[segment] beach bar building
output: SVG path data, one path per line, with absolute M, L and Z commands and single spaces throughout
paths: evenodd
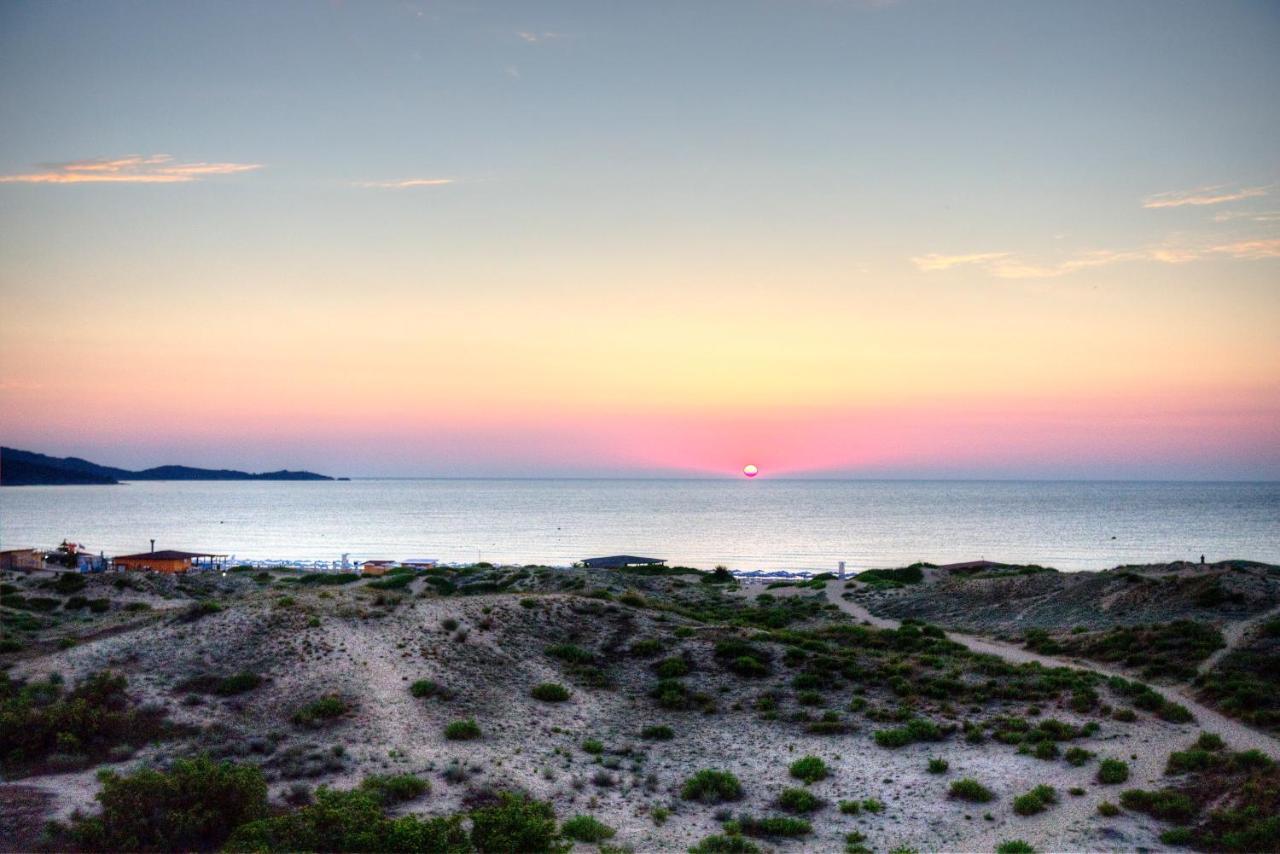
M 639 566 L 660 566 L 666 564 L 666 559 L 661 559 L 629 555 L 616 555 L 584 559 L 581 563 L 584 568 L 615 569 Z
M 386 575 L 390 570 L 400 564 L 396 561 L 390 560 L 368 560 L 360 564 L 361 575 L 378 577 Z
M 154 550 L 150 552 L 113 557 L 111 563 L 113 569 L 151 571 L 170 574 L 181 574 L 196 570 L 216 570 L 222 568 L 228 556 L 219 554 L 190 552 L 177 550 Z
M 0 551 L 0 570 L 23 571 L 30 571 L 42 569 L 44 565 L 43 555 L 41 551 L 36 549 L 27 548 L 25 549 L 13 549 Z

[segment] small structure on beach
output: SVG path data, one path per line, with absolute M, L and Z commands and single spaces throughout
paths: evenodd
M 221 569 L 228 555 L 171 550 L 154 550 L 150 552 L 112 557 L 111 563 L 112 568 L 118 570 L 138 570 L 174 574 L 180 574 L 195 570 L 212 570 Z
M 666 559 L 662 559 L 629 555 L 616 555 L 603 557 L 589 558 L 581 561 L 582 566 L 587 568 L 614 569 L 638 566 L 661 566 L 666 563 Z
M 437 559 L 419 558 L 401 560 L 400 565 L 420 570 L 425 569 L 432 569 L 438 566 L 439 561 Z
M 32 571 L 42 569 L 44 565 L 43 554 L 39 549 L 27 548 L 23 549 L 12 549 L 0 551 L 0 570 L 23 571 Z
M 363 561 L 360 565 L 361 574 L 367 576 L 382 576 L 387 574 L 391 569 L 399 564 L 399 562 L 390 560 L 370 560 L 368 561 Z

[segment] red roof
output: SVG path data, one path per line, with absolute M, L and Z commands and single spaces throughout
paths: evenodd
M 211 553 L 200 553 L 175 550 L 161 550 L 151 552 L 128 555 L 116 556 L 113 560 L 144 560 L 148 559 L 161 560 L 176 560 L 191 559 L 201 557 L 212 557 L 219 556 Z

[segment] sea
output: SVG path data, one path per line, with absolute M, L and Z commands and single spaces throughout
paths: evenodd
M 134 482 L 113 486 L 11 487 L 0 489 L 0 548 L 53 547 L 65 539 L 110 556 L 158 548 L 229 554 L 240 560 L 325 561 L 435 559 L 441 562 L 566 565 L 593 556 L 632 554 L 705 569 L 721 565 L 740 571 L 828 571 L 845 562 L 848 570 L 982 559 L 1049 566 L 1068 571 L 1177 560 L 1247 559 L 1280 564 L 1280 483 L 745 480 L 495 479 L 356 479 L 330 482 Z

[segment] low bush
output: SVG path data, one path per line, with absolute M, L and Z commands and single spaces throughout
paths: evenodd
M 683 658 L 677 657 L 669 657 L 655 664 L 653 668 L 656 674 L 662 679 L 676 679 L 688 675 L 691 671 L 689 664 Z
M 58 770 L 74 770 L 104 759 L 122 749 L 128 753 L 151 740 L 166 737 L 172 730 L 164 721 L 162 712 L 154 708 L 145 709 L 135 706 L 126 694 L 127 682 L 124 676 L 106 672 L 92 674 L 68 692 L 59 679 L 26 683 L 10 679 L 7 674 L 0 672 L 0 768 L 7 778 L 42 771 L 56 758 Z
M 525 796 L 502 792 L 497 803 L 474 810 L 471 814 L 472 823 L 471 842 L 476 850 L 485 854 L 498 854 L 502 852 L 534 852 L 538 854 L 568 851 L 572 845 L 563 841 L 556 825 L 555 811 L 550 804 L 530 799 Z
M 1091 752 L 1079 747 L 1072 747 L 1066 751 L 1065 756 L 1067 763 L 1075 767 L 1080 767 L 1090 762 L 1095 755 Z
M 703 803 L 712 804 L 740 800 L 744 793 L 739 780 L 731 772 L 708 769 L 704 769 L 696 773 L 684 783 L 681 789 L 681 797 L 686 800 L 696 800 Z
M 689 849 L 690 854 L 759 854 L 760 849 L 756 845 L 736 834 L 718 834 L 705 837 L 698 843 Z
M 1013 802 L 1013 808 L 1016 813 L 1023 816 L 1032 815 L 1043 811 L 1058 801 L 1058 797 L 1055 789 L 1047 785 L 1038 785 L 1027 793 L 1016 797 Z
M 791 763 L 789 767 L 789 773 L 791 777 L 802 780 L 808 785 L 828 777 L 831 771 L 822 759 L 813 755 L 807 755 Z
M 601 755 L 604 751 L 604 746 L 602 742 L 596 739 L 587 739 L 582 742 L 582 748 L 584 752 L 593 755 Z
M 97 816 L 72 818 L 71 835 L 84 849 L 102 851 L 208 851 L 220 848 L 236 827 L 267 815 L 267 786 L 257 767 L 214 762 L 206 757 L 176 761 L 168 772 L 144 768 L 126 776 L 105 770 L 99 777 L 101 789 L 96 798 L 103 808 Z
M 466 740 L 474 740 L 480 738 L 481 734 L 480 728 L 474 718 L 451 721 L 444 729 L 445 739 L 459 741 Z
M 798 788 L 787 788 L 779 795 L 777 803 L 779 808 L 792 813 L 807 813 L 815 811 L 822 806 L 822 801 L 806 789 Z
M 599 843 L 616 835 L 616 830 L 591 816 L 585 815 L 577 815 L 563 822 L 562 827 L 562 833 L 569 838 L 586 843 Z
M 451 693 L 445 687 L 432 680 L 426 679 L 420 679 L 412 683 L 409 688 L 410 694 L 416 698 L 425 698 L 438 697 L 441 699 L 450 699 Z
M 945 774 L 949 769 L 949 765 L 946 760 L 938 758 L 931 758 L 928 763 L 928 772 L 936 775 Z
M 949 790 L 949 797 L 976 803 L 985 803 L 994 800 L 995 796 L 993 792 L 973 778 L 964 778 L 951 783 Z
M 1010 840 L 999 844 L 996 849 L 996 854 L 1035 854 L 1035 849 L 1028 843 L 1023 840 Z
M 377 775 L 366 777 L 360 785 L 360 789 L 377 797 L 382 804 L 388 805 L 416 799 L 430 791 L 430 783 L 409 773 L 403 775 Z
M 812 832 L 812 825 L 806 820 L 794 817 L 780 816 L 758 817 L 744 816 L 739 819 L 739 825 L 743 833 L 749 836 L 766 838 L 773 837 L 797 837 L 807 835 Z
M 1120 808 L 1116 805 L 1108 801 L 1103 801 L 1098 804 L 1098 812 L 1102 815 L 1108 817 L 1113 817 L 1120 814 Z
M 1112 758 L 1107 758 L 1100 762 L 1096 778 L 1099 783 L 1106 785 L 1116 785 L 1126 782 L 1129 777 L 1129 768 L 1126 762 Z
M 567 643 L 548 646 L 545 651 L 548 656 L 573 664 L 589 664 L 593 662 L 595 657 L 592 653 L 576 645 Z
M 1197 813 L 1197 807 L 1187 794 L 1171 789 L 1152 791 L 1130 789 L 1121 793 L 1121 805 L 1128 809 L 1146 813 L 1156 818 L 1168 821 L 1187 821 Z
M 753 655 L 743 655 L 735 658 L 725 665 L 730 671 L 745 678 L 760 678 L 768 675 L 769 667 Z
M 656 725 L 643 728 L 641 732 L 641 737 L 646 740 L 658 741 L 663 740 L 670 740 L 674 738 L 674 732 L 671 727 L 664 725 Z
M 337 695 L 326 695 L 295 711 L 291 719 L 295 724 L 313 727 L 317 727 L 328 721 L 341 717 L 347 713 L 348 707 L 345 701 Z
M 559 683 L 542 683 L 535 686 L 531 692 L 531 696 L 535 699 L 546 702 L 562 702 L 566 701 L 570 698 L 570 694 L 569 690 Z

